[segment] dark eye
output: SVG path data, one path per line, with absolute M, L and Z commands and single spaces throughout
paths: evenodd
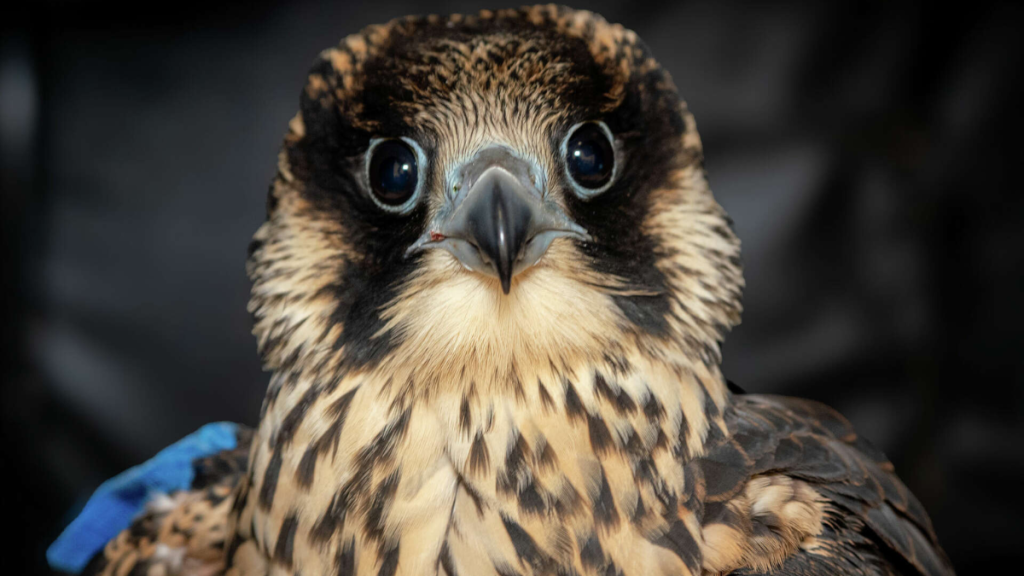
M 368 169 L 369 182 L 375 199 L 386 207 L 399 208 L 411 199 L 418 187 L 418 175 L 417 154 L 407 143 L 401 140 L 393 139 L 380 142 L 372 148 Z
M 566 163 L 569 174 L 576 183 L 588 191 L 595 191 L 601 189 L 609 183 L 612 177 L 614 169 L 614 150 L 608 135 L 601 125 L 594 123 L 585 123 L 570 134 L 565 145 Z

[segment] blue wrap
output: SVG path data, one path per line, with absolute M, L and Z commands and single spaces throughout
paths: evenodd
M 194 459 L 209 456 L 221 451 L 234 449 L 237 444 L 237 424 L 226 422 L 206 424 L 198 430 L 159 452 L 155 457 L 116 476 L 105 482 L 95 491 L 79 514 L 48 549 L 46 555 L 48 563 L 53 569 L 77 574 L 85 567 L 94 555 L 122 530 L 128 527 L 135 516 L 141 512 L 150 496 L 155 493 L 163 493 L 190 488 L 194 474 L 192 463 Z

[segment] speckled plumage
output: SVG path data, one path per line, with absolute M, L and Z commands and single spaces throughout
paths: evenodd
M 273 374 L 244 474 L 223 474 L 219 483 L 234 490 L 210 509 L 227 535 L 218 554 L 201 555 L 172 537 L 167 521 L 200 493 L 180 495 L 175 507 L 151 511 L 145 545 L 163 542 L 179 561 L 138 565 L 147 574 L 443 574 L 447 576 L 533 574 L 669 575 L 698 574 L 952 574 L 924 510 L 893 473 L 892 466 L 836 413 L 814 402 L 730 392 L 720 370 L 720 342 L 740 318 L 742 286 L 738 242 L 706 183 L 696 126 L 669 77 L 633 33 L 587 12 L 544 6 L 466 16 L 407 18 L 369 28 L 321 54 L 302 93 L 300 113 L 292 120 L 268 201 L 268 218 L 251 245 L 248 272 L 254 284 L 250 306 L 263 362 Z M 406 253 L 446 198 L 454 168 L 485 146 L 498 143 L 542 168 L 549 198 L 589 232 L 589 240 L 559 238 L 538 264 L 513 278 L 509 294 L 503 295 L 496 278 L 464 270 L 448 252 Z M 362 165 L 371 137 L 415 138 L 429 156 L 424 199 L 408 214 L 387 213 L 368 200 Z M 601 119 L 613 133 L 621 167 L 610 189 L 589 200 L 570 193 L 557 145 L 571 125 Z M 95 564 L 106 575 L 134 569 L 124 557 L 144 547 L 138 535 L 120 537 Z M 203 528 L 188 535 L 211 540 Z

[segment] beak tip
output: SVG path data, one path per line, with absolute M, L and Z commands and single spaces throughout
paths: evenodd
M 504 294 L 507 295 L 510 293 L 511 275 L 506 275 L 502 274 L 500 279 L 501 287 Z

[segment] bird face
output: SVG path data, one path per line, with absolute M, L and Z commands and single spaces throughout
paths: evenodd
M 501 141 L 487 144 L 467 161 L 459 164 L 445 180 L 445 189 L 451 189 L 452 194 L 443 194 L 440 209 L 436 210 L 424 233 L 409 249 L 409 253 L 440 248 L 449 252 L 470 272 L 476 271 L 499 278 L 503 294 L 509 294 L 512 278 L 537 263 L 556 238 L 590 239 L 586 231 L 572 220 L 547 189 L 547 175 L 538 160 L 522 158 L 505 143 Z M 609 139 L 602 133 L 603 147 L 587 142 L 592 148 L 573 146 L 575 156 L 566 157 L 572 164 L 584 166 L 588 172 L 610 171 L 613 161 Z M 388 179 L 393 175 L 388 171 L 381 178 L 371 169 L 370 181 Z
M 738 319 L 742 281 L 738 265 L 738 244 L 706 184 L 696 127 L 669 78 L 633 33 L 589 13 L 546 6 L 468 16 L 408 18 L 364 30 L 321 54 L 310 74 L 279 161 L 279 171 L 269 197 L 267 220 L 250 249 L 249 273 L 255 284 L 250 308 L 265 362 L 270 369 L 395 370 L 401 365 L 425 381 L 527 378 L 542 367 L 569 367 L 591 358 L 626 358 L 639 349 L 654 355 L 682 354 L 717 363 L 718 341 Z

